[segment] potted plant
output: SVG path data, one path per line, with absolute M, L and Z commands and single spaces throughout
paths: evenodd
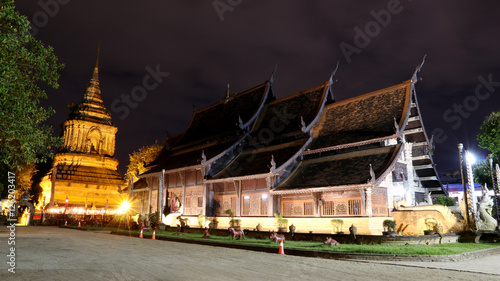
M 278 232 L 287 232 L 287 230 L 288 220 L 284 218 L 282 213 L 276 213 L 274 214 L 278 224 Z
M 434 228 L 437 224 L 437 223 L 436 219 L 432 218 L 427 218 L 425 221 L 426 227 L 427 225 L 427 230 L 424 230 L 424 235 L 431 235 L 435 234 Z
M 187 223 L 189 219 L 187 218 L 182 218 L 182 216 L 177 216 L 176 218 L 179 222 L 181 227 L 183 228 L 188 226 Z
M 383 221 L 383 225 L 384 229 L 383 234 L 385 236 L 390 236 L 392 237 L 397 236 L 397 232 L 395 232 L 396 225 L 396 221 L 388 219 Z
M 149 223 L 151 227 L 151 229 L 156 229 L 157 224 L 158 220 L 158 216 L 156 212 L 149 215 Z
M 241 220 L 239 219 L 235 219 L 235 215 L 232 209 L 228 209 L 224 212 L 231 218 L 229 222 L 230 222 L 230 227 L 232 227 L 236 229 L 236 230 L 240 230 L 240 226 Z
M 199 214 L 197 218 L 198 222 L 200 228 L 204 228 L 205 226 L 206 217 L 202 214 Z
M 344 221 L 340 219 L 333 219 L 332 218 L 331 223 L 333 227 L 333 232 L 339 234 L 343 234 L 342 229 Z

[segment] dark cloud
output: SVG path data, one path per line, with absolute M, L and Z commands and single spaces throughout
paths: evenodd
M 146 67 L 160 65 L 162 71 L 171 73 L 158 87 L 147 93 L 147 97 L 123 121 L 115 111 L 112 118 L 119 129 L 117 137 L 117 153 L 123 173 L 129 153 L 142 146 L 163 140 L 166 129 L 172 134 L 182 132 L 189 123 L 193 108 L 200 108 L 216 102 L 223 96 L 227 83 L 236 91 L 243 91 L 268 79 L 276 63 L 278 68 L 274 90 L 279 98 L 314 86 L 327 80 L 337 61 L 340 65 L 334 90 L 335 98 L 341 100 L 408 80 L 425 53 L 429 55 L 421 73 L 422 81 L 417 84 L 417 93 L 428 135 L 437 129 L 442 129 L 448 139 L 436 146 L 435 159 L 439 170 L 456 169 L 458 165 L 456 143 L 461 142 L 484 157 L 486 151 L 477 148 L 476 135 L 485 116 L 500 109 L 499 86 L 487 100 L 479 100 L 479 105 L 469 104 L 468 109 L 473 108 L 457 129 L 450 128 L 455 124 L 444 119 L 443 114 L 455 105 L 464 105 L 468 97 L 473 96 L 480 76 L 486 78 L 491 75 L 493 81 L 500 81 L 499 25 L 497 16 L 500 12 L 500 4 L 493 0 L 477 2 L 456 1 L 375 1 L 242 1 L 230 11 L 224 12 L 222 22 L 211 1 L 86 1 L 72 1 L 63 5 L 41 25 L 39 17 L 36 37 L 55 48 L 56 54 L 67 66 L 62 72 L 59 90 L 48 90 L 49 98 L 44 104 L 52 106 L 58 113 L 49 120 L 59 131 L 59 125 L 68 117 L 67 103 L 81 101 L 93 67 L 98 41 L 102 41 L 100 76 L 103 97 L 109 110 L 112 102 L 142 83 Z M 339 45 L 344 42 L 354 46 L 355 26 L 363 30 L 374 18 L 373 14 L 388 9 L 388 4 L 397 6 L 402 12 L 392 14 L 387 26 L 381 27 L 364 47 L 350 57 L 352 61 L 348 63 Z M 16 1 L 17 8 L 32 20 L 34 16 L 45 12 L 39 3 L 58 3 L 57 0 L 41 0 L 40 2 Z

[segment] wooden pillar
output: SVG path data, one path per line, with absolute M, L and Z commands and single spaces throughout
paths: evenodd
M 321 198 L 321 193 L 317 192 L 319 193 L 312 193 L 311 196 L 312 194 L 314 208 L 313 209 L 314 213 L 314 217 L 321 217 L 321 207 L 322 203 Z
M 186 187 L 184 177 L 184 175 L 182 171 L 179 172 L 179 177 L 181 181 L 182 189 L 182 199 L 181 203 L 183 207 L 184 212 L 183 212 L 184 214 L 186 210 L 185 206 L 186 198 Z
M 158 184 L 158 208 L 157 206 L 158 214 L 158 223 L 162 222 L 161 221 L 162 213 L 162 203 L 163 199 L 162 192 L 164 187 L 165 171 L 163 168 L 162 173 L 159 177 Z
M 242 200 L 241 191 L 241 181 L 233 181 L 237 197 L 236 198 L 236 206 L 235 215 L 236 217 L 240 217 L 242 212 L 241 205 Z
M 274 215 L 274 210 L 273 208 L 274 204 L 273 204 L 275 199 L 273 198 L 279 196 L 280 195 L 273 195 L 269 193 L 268 195 L 267 202 L 267 208 L 268 214 L 267 214 L 269 217 L 273 217 Z
M 372 217 L 373 213 L 372 210 L 372 187 L 366 187 L 365 189 L 366 197 L 366 201 L 365 206 L 366 214 L 368 217 Z
M 203 200 L 202 203 L 202 214 L 206 216 L 208 216 L 209 213 L 207 209 L 208 208 L 207 203 L 209 195 L 208 191 L 208 187 L 207 184 L 203 184 L 203 191 L 202 196 Z
M 151 212 L 151 208 L 152 208 L 151 204 L 152 194 L 152 182 L 151 178 L 147 178 L 148 192 L 149 190 L 148 201 L 148 205 L 147 203 L 148 209 L 147 211 L 148 217 Z

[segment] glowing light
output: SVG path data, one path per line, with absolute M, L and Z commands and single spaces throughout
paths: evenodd
M 244 199 L 249 199 L 251 197 L 247 196 L 244 196 Z
M 121 206 L 120 212 L 125 213 L 130 207 L 130 203 L 126 201 L 124 201 Z
M 263 194 L 261 195 L 262 199 L 267 199 L 268 195 L 267 194 Z
M 473 164 L 477 161 L 476 160 L 473 154 L 468 151 L 467 150 L 466 157 L 467 161 L 471 164 Z

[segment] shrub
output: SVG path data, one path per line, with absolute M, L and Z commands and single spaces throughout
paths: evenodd
M 396 222 L 397 221 L 391 220 L 388 219 L 383 221 L 383 225 L 384 229 L 388 232 L 395 232 Z
M 433 200 L 433 204 L 437 204 L 447 206 L 455 206 L 456 204 L 456 200 L 453 198 L 443 196 L 439 196 L 434 199 Z

